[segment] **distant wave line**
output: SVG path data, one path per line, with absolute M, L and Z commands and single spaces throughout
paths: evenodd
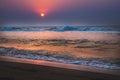
M 54 31 L 58 32 L 71 31 L 115 31 L 120 32 L 120 27 L 116 28 L 112 27 L 88 27 L 90 26 L 84 27 L 76 27 L 68 26 L 64 26 L 62 27 L 46 27 L 48 28 L 44 27 L 0 27 L 0 31 Z

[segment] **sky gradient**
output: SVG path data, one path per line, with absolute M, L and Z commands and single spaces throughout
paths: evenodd
M 120 0 L 0 0 L 0 24 L 5 25 L 42 25 L 120 25 Z M 40 14 L 43 13 L 46 15 L 43 17 L 41 17 Z

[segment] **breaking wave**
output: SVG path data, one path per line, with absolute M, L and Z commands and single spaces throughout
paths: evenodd
M 13 48 L 8 48 L 0 47 L 0 55 L 3 56 L 11 56 L 19 58 L 25 58 L 39 60 L 45 60 L 49 61 L 58 62 L 70 64 L 74 64 L 81 65 L 91 66 L 103 68 L 115 70 L 120 70 L 120 59 L 113 59 L 109 58 L 111 59 L 94 58 L 78 58 L 74 56 L 69 54 L 70 53 L 66 53 L 58 54 L 62 52 L 50 52 L 41 50 L 37 51 L 25 50 L 20 50 Z
M 45 28 L 47 27 L 0 27 L 0 31 L 55 31 L 59 32 L 70 31 L 115 31 L 120 32 L 120 27 L 105 27 L 107 26 L 103 27 L 102 26 L 100 27 L 101 26 L 97 27 L 88 26 L 84 27 L 86 26 L 82 27 L 78 26 L 80 27 L 66 26 L 60 27 L 62 26 L 54 27 L 50 27 L 52 26 Z

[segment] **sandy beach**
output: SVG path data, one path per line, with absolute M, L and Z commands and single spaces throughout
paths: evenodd
M 42 61 L 38 60 L 22 59 L 18 58 L 8 57 L 1 56 L 0 59 L 0 64 L 3 64 L 1 65 L 0 66 L 0 79 L 3 80 L 27 80 L 25 79 L 34 80 L 59 80 L 57 79 L 64 80 L 119 80 L 120 78 L 120 71 L 109 70 L 105 69 L 92 67 L 86 66 L 81 66 L 83 65 L 79 66 L 70 64 L 57 63 L 53 62 Z

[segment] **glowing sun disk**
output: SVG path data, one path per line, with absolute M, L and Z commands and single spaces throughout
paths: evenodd
M 43 17 L 46 15 L 43 13 L 41 13 L 40 16 Z

